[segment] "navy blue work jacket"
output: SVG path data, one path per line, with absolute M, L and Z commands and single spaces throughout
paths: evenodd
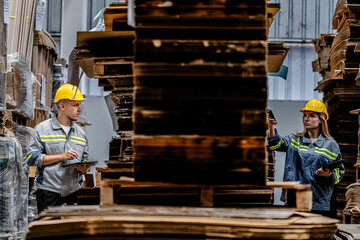
M 312 210 L 330 211 L 330 201 L 333 191 L 334 185 L 340 181 L 345 171 L 344 166 L 342 165 L 334 169 L 331 177 L 323 177 L 315 175 L 315 172 L 320 168 L 335 160 L 341 159 L 341 155 L 339 147 L 335 140 L 327 138 L 321 134 L 316 142 L 311 143 L 310 138 L 306 136 L 302 137 L 298 137 L 293 134 L 284 137 L 279 136 L 275 128 L 276 134 L 273 138 L 268 139 L 268 144 L 271 150 L 286 152 L 284 175 L 283 181 L 299 181 L 303 184 L 311 184 L 313 196 L 313 203 Z M 281 197 L 281 201 L 285 201 L 284 191 Z

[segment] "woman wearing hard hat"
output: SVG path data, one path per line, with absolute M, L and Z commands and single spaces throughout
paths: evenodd
M 329 164 L 337 160 L 341 159 L 341 155 L 339 147 L 335 140 L 331 137 L 328 130 L 327 121 L 329 117 L 327 111 L 326 106 L 320 100 L 314 99 L 308 102 L 300 112 L 303 112 L 303 119 L 304 131 L 291 134 L 282 138 L 274 127 L 278 123 L 267 114 L 267 122 L 269 127 L 268 144 L 271 150 L 281 151 L 286 152 L 285 168 L 283 181 L 299 181 L 303 184 L 311 184 L 313 196 L 313 201 L 312 212 L 330 216 L 330 201 L 334 187 L 340 180 L 344 173 L 344 168 L 343 163 L 331 170 L 326 168 Z M 285 195 L 283 190 L 281 201 L 285 201 Z

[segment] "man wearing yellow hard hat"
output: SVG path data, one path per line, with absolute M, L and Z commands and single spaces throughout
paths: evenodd
M 58 114 L 52 118 L 40 123 L 34 129 L 34 133 L 31 138 L 29 145 L 28 155 L 26 157 L 28 165 L 37 166 L 36 180 L 37 188 L 36 194 L 38 210 L 39 213 L 49 206 L 61 205 L 65 203 L 72 204 L 76 202 L 77 196 L 77 190 L 82 179 L 82 175 L 88 171 L 89 166 L 85 165 L 76 165 L 73 167 L 66 167 L 67 164 L 88 161 L 88 141 L 85 132 L 74 122 L 78 120 L 81 110 L 81 101 L 86 100 L 76 86 L 69 84 L 64 84 L 57 90 L 54 101 L 57 105 L 58 109 Z
M 316 99 L 311 99 L 300 112 L 303 112 L 303 120 L 304 132 L 296 132 L 284 137 L 280 136 L 274 127 L 277 123 L 268 113 L 267 118 L 267 122 L 269 127 L 268 144 L 271 150 L 286 152 L 285 168 L 284 175 L 284 181 L 299 181 L 303 184 L 311 184 L 313 196 L 313 201 L 312 212 L 330 216 L 330 201 L 334 187 L 341 179 L 344 173 L 344 166 L 341 161 L 342 159 L 339 147 L 335 140 L 330 135 L 328 129 L 327 121 L 329 117 L 326 107 L 322 102 Z M 285 201 L 284 191 L 281 197 L 281 201 Z

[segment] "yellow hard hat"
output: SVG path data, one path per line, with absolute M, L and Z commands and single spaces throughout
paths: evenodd
M 299 111 L 302 112 L 309 111 L 313 112 L 322 113 L 325 115 L 326 120 L 330 119 L 329 118 L 329 116 L 327 112 L 327 109 L 324 103 L 316 99 L 311 99 L 313 100 L 308 101 L 304 108 L 301 110 Z
M 56 103 L 61 100 L 63 99 L 74 100 L 86 100 L 83 96 L 80 91 L 75 85 L 69 84 L 65 84 L 61 86 L 60 86 L 55 95 L 55 98 L 54 103 Z

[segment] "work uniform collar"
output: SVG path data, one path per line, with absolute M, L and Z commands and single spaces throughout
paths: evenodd
M 316 145 L 318 147 L 322 147 L 322 146 L 324 143 L 326 139 L 322 134 L 321 132 L 318 138 L 314 143 L 314 145 Z M 310 144 L 311 142 L 309 137 L 306 133 L 303 137 L 303 141 L 302 139 L 303 143 L 305 143 Z
M 61 125 L 60 124 L 57 119 L 57 115 L 54 115 L 52 118 L 52 128 L 55 129 L 62 129 Z M 73 120 L 70 125 L 71 128 L 73 128 L 74 124 Z

